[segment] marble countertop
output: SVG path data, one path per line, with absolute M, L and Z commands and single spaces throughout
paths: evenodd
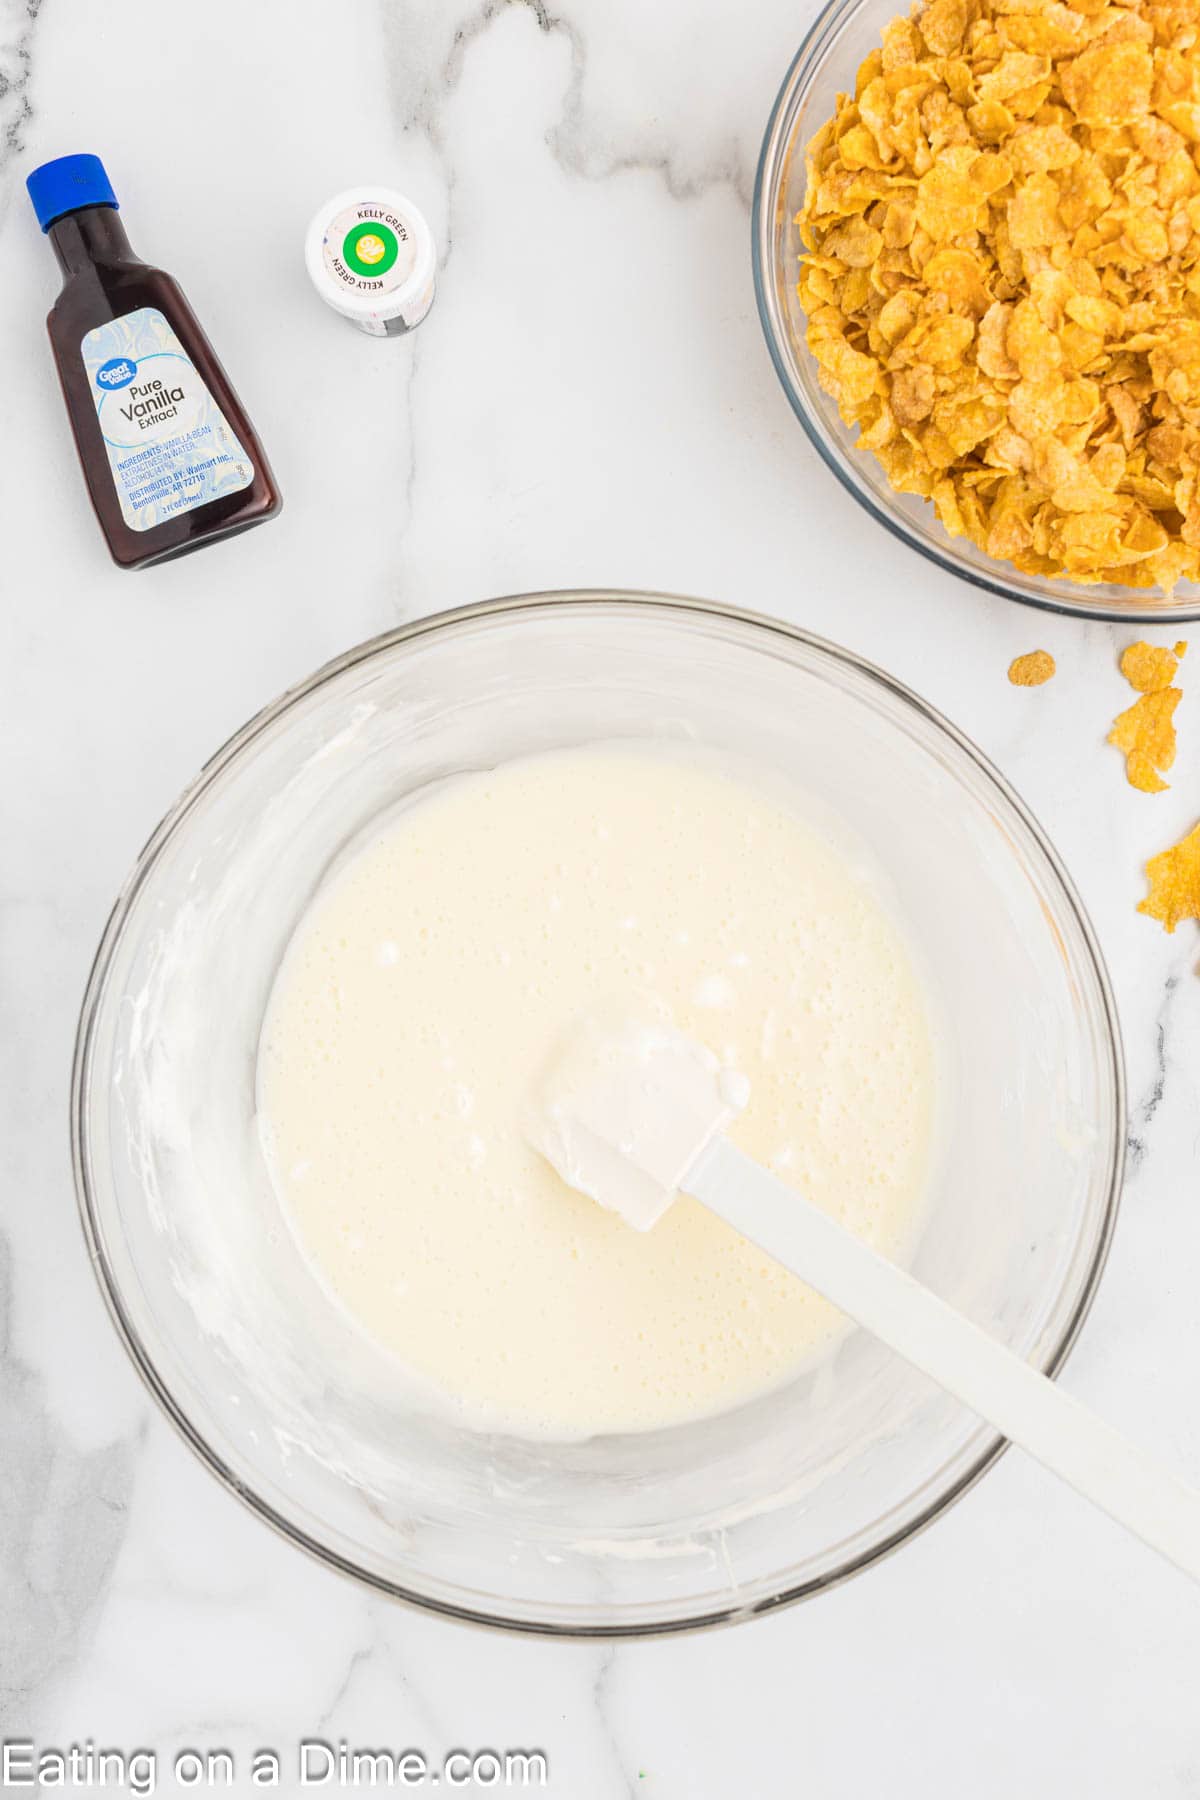
M 1172 790 L 1152 800 L 1129 789 L 1104 732 L 1129 697 L 1114 660 L 1130 631 L 1040 615 L 972 591 L 889 541 L 821 468 L 779 392 L 755 317 L 749 262 L 749 198 L 760 131 L 814 0 L 658 0 L 530 0 L 215 0 L 187 10 L 149 0 L 0 0 L 0 473 L 4 799 L 0 972 L 0 1738 L 155 1747 L 165 1764 L 183 1746 L 292 1749 L 305 1736 L 389 1745 L 542 1747 L 562 1800 L 730 1800 L 734 1797 L 1171 1800 L 1200 1794 L 1200 1594 L 1017 1454 L 902 1554 L 819 1601 L 732 1631 L 619 1647 L 502 1638 L 395 1607 L 306 1560 L 224 1494 L 156 1412 L 114 1337 L 87 1264 L 71 1187 L 66 1100 L 74 1021 L 90 958 L 114 893 L 153 825 L 212 749 L 264 702 L 336 652 L 412 616 L 511 591 L 610 584 L 694 593 L 785 616 L 866 654 L 942 708 L 997 761 L 1049 830 L 1091 909 L 1117 989 L 1129 1064 L 1132 1149 L 1123 1211 L 1103 1289 L 1064 1379 L 1071 1390 L 1200 1480 L 1197 937 L 1190 927 L 1169 938 L 1135 911 L 1144 859 L 1193 825 L 1200 800 L 1200 741 L 1185 697 Z M 130 578 L 109 565 L 79 480 L 41 323 L 57 278 L 21 188 L 30 165 L 77 148 L 105 156 L 135 242 L 181 277 L 260 427 L 287 499 L 280 522 L 202 555 Z M 439 300 L 409 340 L 374 342 L 325 312 L 306 285 L 299 247 L 315 204 L 360 177 L 400 185 L 426 207 L 442 248 Z M 1004 679 L 1010 657 L 1039 645 L 1059 659 L 1051 687 L 1020 693 Z

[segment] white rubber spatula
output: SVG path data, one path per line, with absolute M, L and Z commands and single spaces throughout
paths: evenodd
M 707 1050 L 668 1028 L 632 1022 L 583 1021 L 563 1047 L 529 1113 L 526 1135 L 565 1180 L 642 1231 L 652 1228 L 681 1192 L 697 1199 L 1184 1572 L 1200 1581 L 1200 1496 L 1062 1390 L 742 1152 L 722 1134 L 748 1096 L 746 1080 L 722 1070 Z

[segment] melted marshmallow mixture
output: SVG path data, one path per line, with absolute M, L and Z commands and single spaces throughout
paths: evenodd
M 903 940 L 868 882 L 831 845 L 744 777 L 637 748 L 554 752 L 453 781 L 392 817 L 319 892 L 287 950 L 268 1009 L 259 1057 L 259 1127 L 281 1203 L 317 1275 L 361 1327 L 460 1413 L 482 1424 L 559 1437 L 660 1427 L 720 1411 L 766 1391 L 830 1348 L 844 1323 L 830 1306 L 695 1202 L 682 1197 L 644 1234 L 565 1185 L 527 1142 L 522 1127 L 529 1097 L 571 1020 L 599 1008 L 672 1024 L 750 1078 L 750 1100 L 729 1131 L 738 1143 L 889 1256 L 905 1259 L 917 1226 L 931 1131 L 932 1049 L 922 994 Z

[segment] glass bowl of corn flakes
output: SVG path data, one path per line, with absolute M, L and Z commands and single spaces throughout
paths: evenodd
M 909 14 L 893 0 L 831 0 L 819 15 L 788 72 L 766 131 L 756 184 L 753 233 L 755 288 L 768 346 L 787 397 L 824 461 L 873 517 L 932 562 L 984 589 L 1044 608 L 1104 619 L 1200 619 L 1200 13 L 1195 0 L 1069 0 L 918 0 Z

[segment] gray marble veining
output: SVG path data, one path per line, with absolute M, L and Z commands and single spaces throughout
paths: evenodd
M 21 154 L 25 145 L 27 128 L 33 115 L 32 98 L 33 50 L 38 16 L 44 0 L 6 0 L 0 8 L 0 174 Z
M 4 1446 L 0 1488 L 0 1728 L 20 1728 L 38 1706 L 41 1690 L 80 1654 L 107 1589 L 127 1528 L 137 1459 L 137 1441 L 118 1438 L 97 1450 L 80 1453 L 57 1427 L 38 1376 L 16 1355 L 8 1327 L 12 1303 L 13 1268 L 7 1245 L 0 1238 L 0 1442 Z

